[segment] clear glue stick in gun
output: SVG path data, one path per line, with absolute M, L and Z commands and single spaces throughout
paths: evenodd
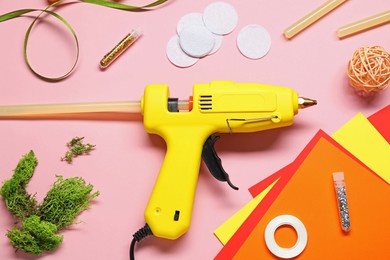
M 346 187 L 344 179 L 344 172 L 333 172 L 333 177 L 335 188 L 337 199 L 337 201 L 339 212 L 341 223 L 341 227 L 344 232 L 348 232 L 350 229 L 350 224 L 351 226 L 350 219 L 346 190 Z

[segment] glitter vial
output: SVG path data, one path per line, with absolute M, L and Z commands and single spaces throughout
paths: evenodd
M 101 59 L 100 64 L 100 68 L 105 69 L 128 48 L 142 35 L 142 33 L 141 29 L 137 28 L 138 29 L 134 29 L 121 40 L 116 46 Z
M 344 179 L 344 172 L 334 172 L 333 175 L 333 179 L 336 193 L 338 209 L 341 222 L 341 227 L 343 231 L 348 232 L 350 229 L 351 224 L 350 222 L 350 218 L 348 206 L 347 196 L 346 191 L 346 187 Z

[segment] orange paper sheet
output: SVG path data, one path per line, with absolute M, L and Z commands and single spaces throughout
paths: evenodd
M 380 256 L 382 260 L 390 258 L 390 252 L 386 246 L 386 238 L 390 232 L 390 228 L 376 223 L 385 223 L 390 216 L 390 208 L 386 206 L 386 201 L 390 193 L 390 186 L 336 143 L 323 132 L 319 132 L 310 144 L 315 144 L 310 153 L 285 187 L 280 193 L 276 200 L 264 212 L 264 207 L 260 204 L 237 232 L 248 227 L 248 223 L 255 224 L 244 241 L 240 242 L 236 239 L 231 239 L 223 250 L 217 255 L 216 259 L 247 259 L 274 259 L 275 257 L 269 252 L 264 243 L 264 232 L 266 224 L 274 217 L 283 214 L 292 214 L 301 219 L 306 226 L 308 232 L 309 240 L 307 247 L 301 255 L 302 259 L 316 259 L 320 256 L 324 259 L 360 259 L 363 255 L 372 259 Z M 348 235 L 344 235 L 341 230 L 338 215 L 332 177 L 333 171 L 345 171 L 350 207 L 352 228 Z M 291 244 L 291 241 L 277 241 L 283 244 Z M 292 236 L 281 236 L 287 238 Z
M 279 178 L 278 182 L 274 186 L 261 202 L 253 211 L 251 214 L 243 223 L 233 236 L 224 247 L 217 256 L 216 259 L 231 259 L 239 249 L 255 227 L 259 220 L 263 216 L 279 194 L 283 189 L 299 166 L 304 160 L 321 137 L 326 135 L 324 131 L 319 131 L 306 146 L 293 163 L 291 163 L 262 181 L 250 189 L 251 194 L 254 196 L 258 194 L 272 183 Z

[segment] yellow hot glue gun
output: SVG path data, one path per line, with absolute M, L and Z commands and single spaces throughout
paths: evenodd
M 211 173 L 219 180 L 228 182 L 231 187 L 237 189 L 230 181 L 228 176 L 222 167 L 221 162 L 214 150 L 213 145 L 216 139 L 212 134 L 217 133 L 229 133 L 252 132 L 292 125 L 294 116 L 298 113 L 298 109 L 317 104 L 315 100 L 299 97 L 293 89 L 267 85 L 246 83 L 238 84 L 228 81 L 215 81 L 210 84 L 198 84 L 194 86 L 192 97 L 187 101 L 180 101 L 176 99 L 170 99 L 168 85 L 150 85 L 146 87 L 141 103 L 142 112 L 144 117 L 144 126 L 147 132 L 160 135 L 167 143 L 167 152 L 145 212 L 145 219 L 151 230 L 155 236 L 171 239 L 175 239 L 181 236 L 189 229 L 198 175 L 202 156 Z
M 183 101 L 169 97 L 169 90 L 167 85 L 150 85 L 145 88 L 144 96 L 141 101 L 80 103 L 6 106 L 0 106 L 0 118 L 19 117 L 32 117 L 45 115 L 96 112 L 142 112 L 144 119 L 144 125 L 147 132 L 160 135 L 167 143 L 167 152 L 148 204 L 145 211 L 145 219 L 147 224 L 135 234 L 130 251 L 130 258 L 134 259 L 133 252 L 135 242 L 150 234 L 167 239 L 175 239 L 181 236 L 189 229 L 200 163 L 202 157 L 211 173 L 220 181 L 226 181 L 232 188 L 237 189 L 230 181 L 228 175 L 222 167 L 221 162 L 214 149 L 214 143 L 218 138 L 214 133 L 235 133 L 252 132 L 292 125 L 294 116 L 298 113 L 298 109 L 308 107 L 316 104 L 315 100 L 299 97 L 293 89 L 260 84 L 247 83 L 237 84 L 230 81 L 215 81 L 210 84 L 196 84 L 193 89 L 193 94 L 191 98 Z

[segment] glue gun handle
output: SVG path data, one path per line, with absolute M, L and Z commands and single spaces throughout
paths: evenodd
M 193 205 L 200 165 L 203 142 L 207 135 L 205 137 L 193 136 L 196 131 L 186 130 L 182 129 L 169 129 L 169 136 L 163 137 L 167 144 L 167 152 L 158 176 L 149 201 L 145 213 L 145 219 L 155 236 L 171 239 L 175 239 L 179 237 L 188 230 L 190 225 Z

